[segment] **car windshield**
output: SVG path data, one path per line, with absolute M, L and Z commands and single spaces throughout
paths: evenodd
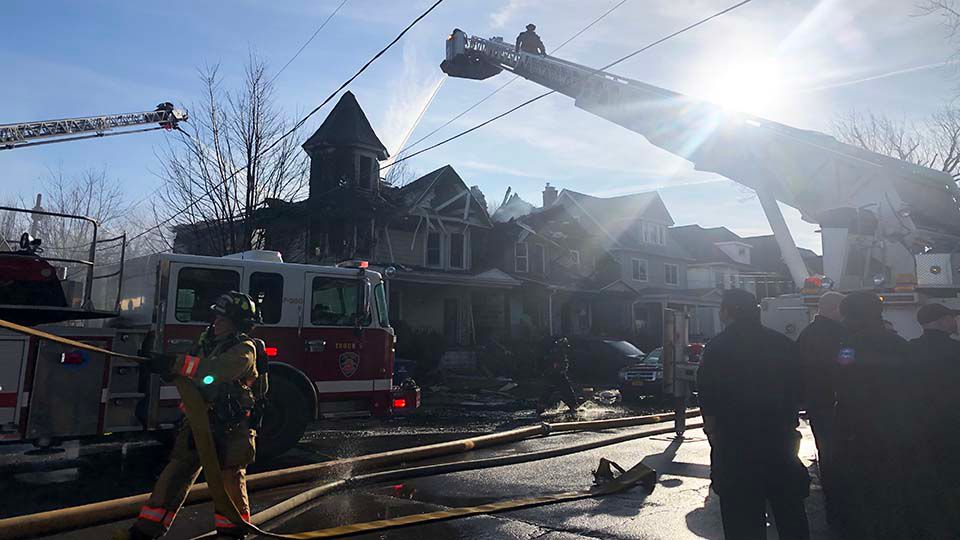
M 648 364 L 661 364 L 661 359 L 662 349 L 658 348 L 651 352 L 644 358 L 643 363 Z
M 604 340 L 603 343 L 608 346 L 613 348 L 619 353 L 625 356 L 629 356 L 638 357 L 643 355 L 644 353 L 628 342 L 624 341 L 612 341 Z

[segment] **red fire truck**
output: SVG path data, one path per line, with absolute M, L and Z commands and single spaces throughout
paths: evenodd
M 150 351 L 185 352 L 212 318 L 208 308 L 219 294 L 233 289 L 249 293 L 259 304 L 264 322 L 252 333 L 265 341 L 270 364 L 270 394 L 264 425 L 258 437 L 259 456 L 277 455 L 296 444 L 309 422 L 317 419 L 392 415 L 419 407 L 419 388 L 412 384 L 397 386 L 393 384 L 394 334 L 389 322 L 384 278 L 361 261 L 343 263 L 335 267 L 285 263 L 278 252 L 252 251 L 225 257 L 211 257 L 162 253 L 99 267 L 95 262 L 96 238 L 86 259 L 44 258 L 35 242 L 25 233 L 19 248 L 0 252 L 0 318 L 37 326 L 44 331 L 128 354 L 145 354 Z M 0 441 L 31 442 L 43 448 L 64 440 L 102 436 L 114 433 L 159 430 L 174 427 L 180 416 L 177 390 L 132 362 L 68 349 L 58 344 L 0 330 Z M 70 265 L 88 270 L 75 275 L 64 275 Z

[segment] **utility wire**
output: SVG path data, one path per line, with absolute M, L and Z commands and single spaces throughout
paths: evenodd
M 317 36 L 329 22 L 341 9 L 345 5 L 348 0 L 342 0 L 340 4 L 330 13 L 310 37 L 282 67 L 278 71 L 270 80 L 268 84 L 273 84 L 284 70 L 294 61 Z M 158 185 L 153 191 L 136 202 L 128 208 L 132 210 L 144 202 L 157 194 L 163 187 Z M 189 137 L 181 128 L 177 130 Z
M 743 0 L 738 3 L 674 32 L 620 58 L 562 87 L 564 89 L 587 79 L 666 41 L 695 28 L 751 2 L 753 0 Z M 392 166 L 460 138 L 541 99 L 557 92 L 559 90 L 551 90 L 534 97 L 510 109 L 479 124 L 423 149 L 398 159 L 388 166 Z
M 516 75 L 514 77 L 494 90 L 490 93 L 463 111 L 448 120 L 440 126 L 424 136 L 397 152 L 398 159 L 402 153 L 411 149 L 457 120 L 477 107 L 520 78 L 520 76 Z M 554 52 L 558 51 L 598 23 L 629 0 L 622 0 L 616 4 L 554 49 Z
M 271 85 L 280 75 L 303 51 L 316 37 L 333 17 L 339 12 L 342 7 L 346 4 L 347 0 L 342 0 L 340 4 L 335 9 L 321 24 L 311 36 L 287 62 L 277 72 L 270 81 Z
M 254 159 L 258 158 L 273 149 L 284 139 L 295 132 L 310 118 L 335 97 L 339 92 L 345 88 L 357 78 L 371 65 L 384 54 L 418 23 L 445 0 L 438 0 L 405 27 L 396 37 L 370 59 L 352 76 L 343 83 L 333 92 L 291 128 L 255 156 Z M 188 211 L 199 203 L 201 199 L 223 186 L 241 172 L 245 170 L 250 166 L 250 161 L 247 164 L 234 171 L 216 185 L 202 193 L 186 206 L 167 218 L 165 223 Z M 165 224 L 157 224 L 144 230 L 130 238 L 130 243 L 154 230 L 161 228 Z

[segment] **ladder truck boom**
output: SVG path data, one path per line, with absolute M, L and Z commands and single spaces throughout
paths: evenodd
M 797 208 L 805 221 L 822 225 L 825 274 L 847 289 L 869 287 L 879 273 L 890 279 L 902 273 L 915 273 L 914 254 L 929 250 L 952 251 L 960 244 L 960 194 L 951 175 L 844 144 L 825 134 L 803 130 L 727 109 L 683 94 L 557 58 L 520 52 L 501 38 L 486 39 L 468 35 L 457 28 L 446 40 L 446 58 L 440 68 L 450 76 L 481 80 L 506 70 L 574 99 L 576 106 L 644 136 L 649 142 L 691 162 L 697 170 L 716 173 L 755 190 L 798 288 L 809 275 L 776 201 Z
M 0 125 L 0 150 L 60 142 L 162 129 L 170 130 L 177 128 L 179 122 L 189 120 L 187 111 L 175 108 L 172 103 L 166 102 L 160 104 L 152 111 L 95 116 Z M 157 126 L 144 129 L 128 129 L 152 124 Z

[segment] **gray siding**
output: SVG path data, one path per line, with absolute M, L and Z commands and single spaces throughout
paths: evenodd
M 632 286 L 640 288 L 649 287 L 658 287 L 683 289 L 687 287 L 687 272 L 686 263 L 680 260 L 651 254 L 638 250 L 617 250 L 615 254 L 620 261 L 621 279 Z M 638 259 L 645 260 L 647 264 L 647 282 L 633 280 L 633 274 L 632 259 Z M 676 264 L 678 268 L 678 285 L 668 285 L 665 280 L 666 272 L 665 264 Z

